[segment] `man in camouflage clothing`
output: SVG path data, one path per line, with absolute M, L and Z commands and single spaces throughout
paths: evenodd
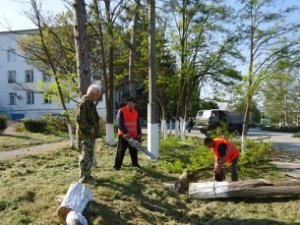
M 99 118 L 94 102 L 98 101 L 100 97 L 101 93 L 101 88 L 97 85 L 90 85 L 87 91 L 87 94 L 82 97 L 77 106 L 77 135 L 78 147 L 81 153 L 79 160 L 80 175 L 80 182 L 85 182 L 91 178 L 91 169 L 94 163 L 95 158 L 94 153 L 95 141 L 100 135 L 99 122 Z

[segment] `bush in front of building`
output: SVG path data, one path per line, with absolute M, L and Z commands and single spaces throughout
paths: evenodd
M 4 115 L 0 115 L 0 134 L 2 134 L 7 127 L 7 125 L 8 117 Z
M 51 133 L 60 132 L 68 132 L 68 129 L 66 119 L 64 116 L 56 116 L 50 115 L 45 115 L 43 118 L 43 120 L 46 124 L 46 130 Z M 70 116 L 71 124 L 73 131 L 75 131 L 76 124 L 74 118 Z
M 47 129 L 47 125 L 45 121 L 43 120 L 38 120 L 26 119 L 24 120 L 23 121 L 23 122 L 25 129 L 31 132 L 38 133 L 42 133 L 46 131 Z

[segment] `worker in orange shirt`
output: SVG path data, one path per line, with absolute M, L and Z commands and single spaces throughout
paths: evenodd
M 139 116 L 137 111 L 135 108 L 136 102 L 135 98 L 129 97 L 127 100 L 127 104 L 118 110 L 116 121 L 117 119 L 118 135 L 118 140 L 117 151 L 113 168 L 116 170 L 120 170 L 122 164 L 126 149 L 129 148 L 129 151 L 133 167 L 141 168 L 138 162 L 138 156 L 137 149 L 129 144 L 127 140 L 128 138 L 132 138 L 137 140 L 141 140 L 141 128 L 139 120 Z
M 217 137 L 212 139 L 210 138 L 205 138 L 204 140 L 204 144 L 212 150 L 212 151 L 215 156 L 215 163 L 214 167 L 215 179 L 217 181 L 222 181 L 226 178 L 222 170 L 222 167 L 224 163 L 226 163 L 230 165 L 231 169 L 231 180 L 234 181 L 238 181 L 237 166 L 237 164 L 240 153 L 239 149 L 232 143 L 228 140 L 222 137 Z

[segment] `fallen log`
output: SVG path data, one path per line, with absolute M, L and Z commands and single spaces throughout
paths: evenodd
M 268 180 L 259 179 L 257 180 L 252 180 L 233 182 L 212 182 L 194 183 L 190 183 L 189 188 L 189 197 L 199 199 L 211 199 L 234 198 L 245 198 L 243 197 L 252 198 L 258 197 L 279 196 L 300 196 L 300 181 L 289 181 L 274 183 Z
M 171 191 L 175 193 L 182 193 L 180 194 L 186 193 L 188 192 L 189 184 L 189 177 L 190 175 L 188 171 L 184 171 L 182 175 L 180 175 L 179 180 L 174 182 L 163 183 L 163 186 Z

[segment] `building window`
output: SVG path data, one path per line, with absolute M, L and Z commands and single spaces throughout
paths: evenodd
M 16 103 L 17 93 L 13 92 L 14 93 L 9 93 L 9 104 L 12 105 L 16 105 Z
M 34 104 L 34 93 L 31 91 L 27 92 L 26 93 L 26 104 Z
M 16 83 L 16 71 L 8 71 L 8 83 Z
M 44 73 L 43 76 L 43 81 L 46 82 L 50 82 L 51 80 L 51 76 Z
M 16 62 L 16 53 L 15 49 L 11 49 L 7 50 L 7 62 Z
M 51 104 L 52 103 L 51 99 L 48 98 L 44 98 L 44 104 Z
M 25 82 L 28 83 L 33 82 L 34 78 L 33 80 L 33 70 L 26 70 L 25 73 Z

